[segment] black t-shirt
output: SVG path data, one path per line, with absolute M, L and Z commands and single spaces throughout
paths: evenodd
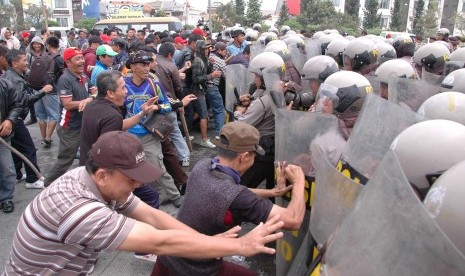
M 100 135 L 110 131 L 118 131 L 122 130 L 123 124 L 123 118 L 119 108 L 107 99 L 103 98 L 97 98 L 87 105 L 83 112 L 80 136 L 80 165 L 85 165 L 88 158 L 87 153 L 91 148 L 93 143 L 95 143 Z
M 243 189 L 232 202 L 228 211 L 230 211 L 233 220 L 233 224 L 229 224 L 227 219 L 228 215 L 226 213 L 225 220 L 225 225 L 239 225 L 243 222 L 250 222 L 255 224 L 259 224 L 261 222 L 266 222 L 273 206 L 273 204 L 269 199 L 261 198 L 254 193 L 248 189 Z

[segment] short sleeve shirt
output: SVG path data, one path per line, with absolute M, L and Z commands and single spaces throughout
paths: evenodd
M 114 250 L 120 246 L 134 226 L 136 221 L 124 215 L 135 209 L 140 202 L 138 198 L 131 194 L 125 203 L 108 202 L 104 200 L 92 178 L 83 167 L 78 167 L 62 176 L 50 186 L 39 194 L 28 206 L 20 218 L 13 242 L 13 246 L 4 271 L 5 275 L 23 275 L 27 272 L 36 275 L 86 275 L 95 261 L 100 250 Z
M 91 87 L 90 81 L 88 77 L 84 75 L 78 77 L 72 73 L 68 70 L 65 71 L 58 81 L 57 85 L 57 89 L 60 99 L 65 98 L 72 97 L 72 101 L 80 101 L 86 99 L 91 95 L 88 92 L 89 87 Z M 72 110 L 66 110 L 61 104 L 61 115 L 60 126 L 66 129 L 73 130 L 79 130 L 81 127 L 82 116 L 82 112 L 80 112 L 76 109 Z

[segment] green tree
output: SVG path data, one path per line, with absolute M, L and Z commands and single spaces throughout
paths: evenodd
M 154 13 L 154 17 L 165 17 L 167 16 L 166 12 L 162 9 L 160 9 Z
M 279 17 L 276 23 L 277 28 L 278 27 L 280 27 L 286 24 L 283 23 L 289 20 L 289 12 L 287 6 L 286 1 L 283 1 L 279 15 Z
M 262 23 L 260 22 L 264 19 L 263 18 L 261 11 L 261 0 L 249 0 L 248 4 L 247 13 L 246 15 L 247 25 L 250 25 L 256 23 Z
M 246 23 L 245 16 L 245 5 L 244 0 L 235 0 L 235 16 L 236 22 L 234 23 L 238 23 L 242 25 L 243 25 Z
M 36 28 L 40 28 L 41 29 L 45 27 L 45 21 L 42 7 L 41 5 L 33 4 L 29 3 L 24 11 L 24 13 L 26 17 L 26 23 L 28 26 L 32 26 Z M 52 13 L 50 9 L 46 8 L 47 19 L 51 18 Z
M 404 27 L 402 25 L 402 13 L 400 0 L 395 0 L 393 9 L 391 9 L 391 17 L 390 30 L 395 31 L 403 31 L 404 29 Z
M 95 18 L 85 18 L 83 19 L 82 19 L 75 24 L 75 27 L 79 29 L 83 29 L 90 30 L 92 29 L 94 25 L 97 21 Z
M 346 0 L 345 8 L 345 12 L 347 16 L 351 17 L 350 21 L 355 21 L 356 25 L 356 29 L 358 29 L 359 19 L 360 1 L 358 0 Z
M 440 11 L 439 10 L 439 4 L 438 0 L 430 0 L 428 4 L 427 9 L 424 15 L 420 19 L 417 23 L 416 27 L 420 29 L 421 31 L 420 35 L 426 36 L 430 36 L 435 35 L 438 25 L 438 20 Z
M 414 33 L 418 34 L 422 34 L 423 32 L 423 31 L 418 24 L 423 16 L 424 12 L 424 7 L 425 3 L 424 0 L 418 0 L 414 13 L 414 17 L 412 25 L 412 29 Z
M 16 11 L 14 6 L 10 4 L 5 4 L 7 5 L 0 5 L 0 26 L 12 26 L 14 27 L 16 23 L 15 19 L 16 17 Z
M 455 22 L 455 27 L 461 32 L 462 36 L 465 35 L 465 16 L 462 12 L 458 12 L 453 16 L 452 21 L 453 22 Z
M 315 17 L 317 10 L 317 6 L 319 3 L 319 1 L 313 0 L 301 0 L 300 5 L 301 14 L 298 18 L 299 23 L 304 26 L 311 24 L 317 24 L 314 22 L 318 21 L 315 19 L 316 15 Z
M 378 14 L 378 10 L 379 4 L 378 0 L 367 0 L 365 4 L 365 6 L 363 10 L 365 17 L 363 24 L 364 28 L 367 29 L 371 29 L 375 28 L 380 27 L 381 15 L 382 14 Z
M 236 20 L 237 16 L 234 4 L 233 2 L 230 2 L 226 4 L 227 5 L 221 4 L 216 10 L 216 14 L 214 14 L 212 20 L 213 28 L 214 32 L 218 32 L 222 30 L 224 26 L 225 27 L 230 27 L 234 25 L 237 21 Z
M 22 0 L 10 0 L 10 4 L 14 6 L 16 12 L 15 15 L 16 15 L 15 22 L 16 22 L 15 27 L 16 28 L 20 30 L 26 29 L 24 16 L 23 5 Z
M 318 27 L 318 28 L 324 28 L 329 25 L 333 25 L 333 23 L 339 19 L 338 14 L 334 9 L 334 5 L 331 1 L 327 0 L 301 0 L 301 14 L 298 18 L 299 23 L 300 23 L 304 26 L 310 25 L 311 29 Z

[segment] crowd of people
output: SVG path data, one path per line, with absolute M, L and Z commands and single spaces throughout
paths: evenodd
M 425 119 L 398 125 L 393 131 L 384 129 L 385 140 L 373 139 L 372 143 L 383 155 L 390 150 L 395 153 L 412 190 L 425 203 L 433 219 L 445 212 L 456 214 L 457 225 L 463 226 L 465 219 L 453 204 L 443 211 L 434 205 L 439 189 L 433 183 L 445 171 L 465 159 L 465 151 L 424 153 L 414 145 L 423 143 L 409 136 L 410 127 L 416 127 L 431 139 L 428 148 L 453 147 L 465 134 L 465 81 L 465 51 L 444 27 L 439 29 L 434 41 L 424 43 L 421 38 L 406 35 L 384 38 L 363 33 L 357 38 L 332 30 L 296 33 L 287 26 L 265 30 L 258 23 L 247 29 L 237 26 L 226 28 L 214 38 L 200 26 L 192 30 L 155 32 L 146 28 L 138 30 L 130 28 L 124 33 L 118 29 L 69 30 L 63 38 L 59 32 L 29 30 L 16 33 L 4 27 L 0 35 L 0 135 L 5 143 L 1 143 L 0 206 L 4 213 L 14 212 L 14 186 L 24 180 L 27 189 L 43 189 L 27 207 L 20 219 L 9 257 L 4 270 L 5 275 L 28 274 L 85 274 L 91 272 L 101 250 L 109 249 L 135 252 L 135 257 L 156 262 L 151 275 L 257 275 L 252 270 L 225 261 L 220 257 L 237 254 L 247 256 L 261 253 L 275 253 L 264 245 L 283 236 L 277 229 L 309 231 L 305 219 L 312 198 L 309 194 L 308 177 L 318 178 L 324 159 L 346 176 L 355 175 L 354 181 L 367 186 L 382 160 L 369 155 L 369 168 L 358 167 L 346 152 L 359 150 L 353 146 L 363 126 L 357 124 L 376 96 L 385 110 L 392 104 L 407 111 L 408 116 Z M 58 154 L 48 174 L 42 179 L 18 156 L 10 152 L 6 144 L 10 144 L 39 170 L 35 145 L 27 126 L 38 122 L 43 148 L 58 147 Z M 324 114 L 338 125 L 336 129 L 300 125 L 291 132 L 279 135 L 278 109 L 310 117 Z M 291 137 L 308 129 L 319 132 L 307 141 L 300 141 L 310 152 L 280 160 L 278 156 L 296 143 Z M 190 146 L 193 131 L 200 131 L 199 146 L 217 150 L 215 158 L 206 157 L 191 165 Z M 453 223 L 444 219 L 437 224 L 463 255 L 465 248 Z M 180 210 L 176 220 L 158 209 L 162 203 L 171 203 Z M 250 222 L 259 225 L 243 237 L 237 238 L 242 222 Z M 426 163 L 414 168 L 411 156 L 437 164 L 429 167 Z M 434 140 L 444 128 L 449 131 L 447 138 Z M 287 204 L 274 204 L 274 198 L 284 196 Z M 437 121 L 437 126 L 423 125 L 423 120 Z M 212 138 L 208 136 L 208 124 L 215 130 Z M 70 170 L 76 157 L 80 166 Z M 188 177 L 185 168 L 194 165 Z M 60 141 L 52 140 L 55 130 Z M 265 189 L 256 188 L 265 180 Z M 461 92 L 452 95 L 442 91 Z M 461 264 L 452 265 L 461 271 Z

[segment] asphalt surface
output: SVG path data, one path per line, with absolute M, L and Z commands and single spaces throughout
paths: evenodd
M 29 202 L 41 191 L 33 189 L 26 189 L 24 181 L 16 184 L 14 197 L 15 211 L 11 213 L 7 214 L 0 211 L 0 263 L 2 266 L 1 271 L 9 255 L 11 244 L 19 218 Z M 133 253 L 117 251 L 101 253 L 92 275 L 150 275 L 153 266 L 152 262 L 136 259 Z M 46 175 L 54 164 L 58 150 L 58 137 L 54 134 L 52 148 L 42 148 L 39 128 L 37 123 L 28 127 L 37 149 L 38 163 L 43 175 Z M 249 268 L 255 271 L 260 275 L 275 275 L 275 256 L 262 254 L 256 256 L 244 259 L 235 257 L 227 257 L 226 259 L 240 264 Z M 191 154 L 191 166 L 185 169 L 188 173 L 199 159 L 215 155 L 215 150 L 202 147 L 198 144 L 200 140 L 200 132 L 195 132 L 190 135 L 196 136 L 193 142 L 194 151 Z M 160 209 L 175 217 L 177 213 L 178 209 L 171 204 L 161 205 Z M 248 232 L 255 226 L 251 224 L 246 224 L 242 226 L 242 233 Z M 209 137 L 214 140 L 214 134 L 209 128 Z M 79 165 L 76 159 L 71 169 Z

